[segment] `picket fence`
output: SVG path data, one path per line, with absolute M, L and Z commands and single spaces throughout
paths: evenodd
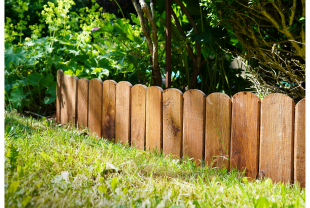
M 262 99 L 250 92 L 239 92 L 231 98 L 224 93 L 212 93 L 206 97 L 204 93 L 195 89 L 187 91 L 183 94 L 180 90 L 171 88 L 164 91 L 159 87 L 153 86 L 149 87 L 139 84 L 132 86 L 129 82 L 123 81 L 117 83 L 111 79 L 103 82 L 99 79 L 80 79 L 63 74 L 62 70 L 58 70 L 57 75 L 56 121 L 62 124 L 76 125 L 80 128 L 87 127 L 99 136 L 116 142 L 127 143 L 139 149 L 148 151 L 161 150 L 165 155 L 170 154 L 180 158 L 184 157 L 193 158 L 198 165 L 203 160 L 212 167 L 225 167 L 229 169 L 236 168 L 241 171 L 245 170 L 246 176 L 253 179 L 258 178 L 269 177 L 275 182 L 298 182 L 305 188 L 305 99 L 299 101 L 296 107 L 293 100 L 286 95 L 278 93 L 271 94 Z

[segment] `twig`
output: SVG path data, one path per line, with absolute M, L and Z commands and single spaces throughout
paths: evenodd
M 28 111 L 24 111 L 25 113 L 30 114 L 37 116 L 41 118 L 45 117 L 41 115 L 33 112 Z

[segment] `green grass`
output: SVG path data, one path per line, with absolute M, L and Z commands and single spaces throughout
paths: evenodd
M 103 139 L 97 139 L 85 130 L 79 130 L 61 127 L 46 120 L 39 121 L 28 117 L 24 117 L 13 112 L 5 112 L 5 207 L 265 207 L 297 207 L 305 207 L 305 189 L 301 190 L 298 184 L 294 185 L 286 184 L 274 184 L 270 179 L 249 181 L 241 174 L 235 171 L 228 172 L 217 168 L 196 167 L 191 161 L 180 161 L 167 156 L 147 153 L 124 145 L 113 143 Z

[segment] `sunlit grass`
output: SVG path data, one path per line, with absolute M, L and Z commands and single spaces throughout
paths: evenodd
M 176 160 L 171 157 L 145 152 L 123 145 L 113 143 L 103 139 L 98 139 L 91 135 L 85 130 L 80 130 L 65 128 L 45 120 L 38 121 L 32 118 L 21 116 L 13 112 L 5 112 L 5 201 L 6 207 L 263 207 L 264 203 L 270 207 L 305 207 L 305 189 L 301 190 L 298 184 L 294 185 L 286 184 L 273 184 L 270 179 L 249 182 L 243 175 L 235 171 L 228 172 L 225 170 L 214 168 L 197 167 L 191 162 Z

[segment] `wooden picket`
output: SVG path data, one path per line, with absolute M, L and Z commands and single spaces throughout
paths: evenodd
M 62 97 L 61 99 L 62 103 L 60 107 L 60 118 L 61 124 L 67 124 L 69 122 L 68 115 L 67 110 L 68 112 L 68 102 L 69 96 L 68 92 L 69 80 L 70 75 L 64 75 L 63 78 L 61 88 L 61 93 Z
M 170 154 L 182 158 L 182 151 L 183 117 L 183 94 L 180 90 L 171 88 L 164 91 L 163 94 L 163 152 L 166 156 Z
M 83 78 L 78 80 L 78 84 L 77 103 L 77 123 L 79 128 L 89 127 L 88 126 L 88 108 L 89 90 L 89 80 Z
M 132 146 L 138 148 L 136 149 L 144 150 L 145 146 L 146 134 L 146 95 L 147 87 L 143 85 L 139 84 L 137 84 L 132 87 L 131 114 L 131 144 Z
M 93 132 L 99 137 L 101 137 L 101 133 L 102 115 L 102 81 L 99 79 L 91 79 L 89 82 L 89 101 L 88 120 L 88 128 Z
M 102 119 L 102 137 L 106 139 L 113 140 L 115 137 L 115 122 L 116 94 L 116 85 L 117 83 L 113 80 L 107 80 L 103 82 L 103 90 Z
M 117 142 L 126 143 L 130 144 L 130 120 L 131 100 L 131 87 L 132 87 L 131 83 L 124 81 L 122 81 L 116 84 L 116 106 L 115 127 L 115 141 Z
M 220 93 L 212 93 L 206 97 L 206 114 L 205 147 L 205 163 L 212 167 L 224 167 L 229 171 L 229 165 L 231 126 L 231 99 L 226 94 Z
M 259 130 L 260 108 L 260 98 L 254 94 L 249 92 L 239 92 L 233 96 L 232 101 L 232 113 L 231 136 L 231 144 L 230 169 L 235 168 L 241 171 L 245 170 L 246 176 L 252 179 L 256 179 L 258 172 L 259 138 Z
M 111 79 L 103 82 L 99 79 L 80 79 L 66 75 L 59 69 L 57 73 L 56 98 L 56 122 L 63 124 L 69 123 L 74 126 L 77 122 L 79 128 L 87 127 L 98 136 L 117 142 L 126 143 L 141 150 L 161 151 L 166 155 L 171 155 L 176 158 L 193 158 L 198 166 L 204 159 L 207 166 L 231 169 L 236 168 L 241 171 L 245 170 L 246 176 L 253 179 L 258 178 L 269 177 L 275 182 L 299 182 L 301 187 L 305 188 L 305 98 L 295 105 L 293 100 L 284 94 L 276 93 L 268 95 L 262 101 L 255 94 L 248 92 L 239 92 L 231 99 L 224 93 L 212 93 L 206 97 L 204 93 L 198 90 L 189 90 L 184 93 L 177 89 L 168 89 L 164 91 L 159 87 L 153 86 L 148 88 L 143 85 L 138 84 L 133 87 L 129 82 L 123 81 L 117 83 Z
M 259 178 L 267 177 L 271 178 L 273 182 L 291 182 L 293 179 L 293 151 L 294 119 L 294 101 L 286 95 L 278 93 L 274 93 L 267 96 L 262 100 L 261 111 L 260 138 Z
M 61 105 L 61 124 L 65 124 L 69 123 L 71 126 L 75 126 L 76 122 L 76 104 L 77 92 L 77 88 L 78 78 L 76 77 L 72 77 L 68 75 L 64 75 L 63 80 L 63 84 L 61 87 L 62 101 L 63 105 Z
M 162 150 L 163 129 L 162 116 L 162 104 L 163 94 L 162 96 L 163 91 L 162 88 L 156 86 L 152 86 L 147 89 L 146 106 L 146 150 L 149 151 L 154 151 L 152 150 L 158 151 Z
M 187 156 L 190 158 L 194 158 L 196 165 L 200 164 L 204 158 L 204 140 L 205 106 L 205 95 L 202 91 L 193 89 L 194 90 L 189 90 L 184 93 L 183 98 L 184 96 L 183 119 L 183 156 Z
M 306 184 L 305 171 L 305 165 L 306 155 L 305 144 L 305 140 L 306 124 L 305 126 L 306 118 L 306 100 L 305 98 L 300 101 L 297 104 L 295 108 L 295 124 L 294 145 L 294 182 L 298 181 L 299 182 L 301 187 L 305 188 Z
M 55 117 L 56 122 L 61 123 L 61 105 L 63 105 L 62 102 L 62 98 L 63 96 L 61 95 L 62 91 L 61 87 L 62 89 L 64 75 L 62 70 L 58 70 L 57 73 L 57 79 L 56 96 L 56 119 Z

